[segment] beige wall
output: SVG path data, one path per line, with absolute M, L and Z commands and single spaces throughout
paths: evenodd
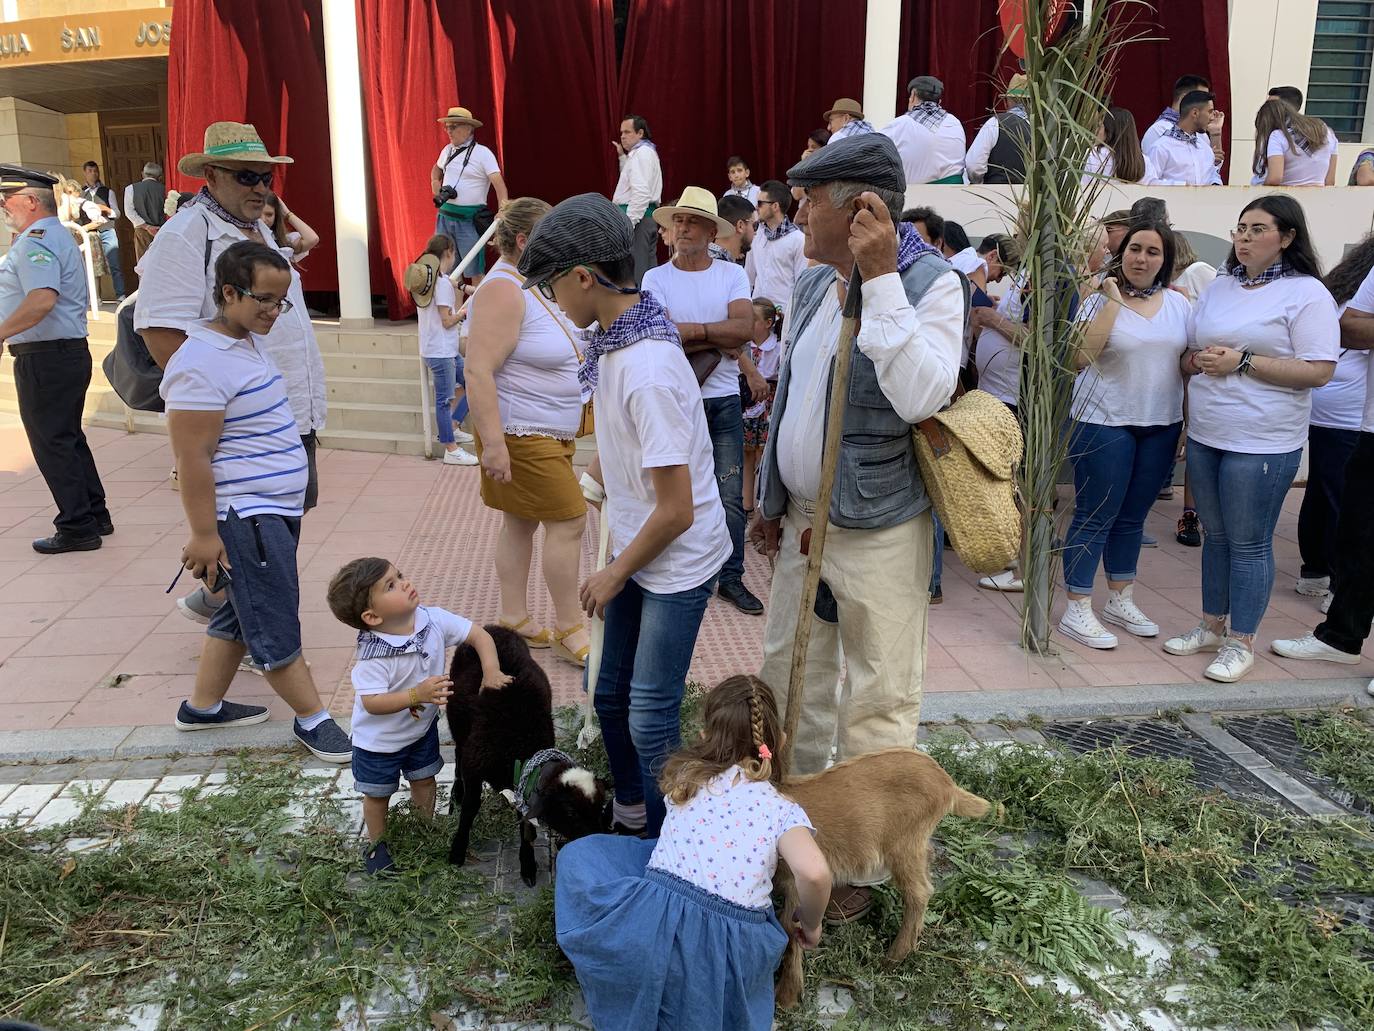
M 0 21 L 9 21 L 43 17 L 63 16 L 158 7 L 172 7 L 172 0 L 0 0 Z
M 0 97 L 0 162 L 15 163 L 80 179 L 82 163 L 90 158 L 103 164 L 98 116 L 94 113 L 78 114 L 62 114 L 14 97 Z

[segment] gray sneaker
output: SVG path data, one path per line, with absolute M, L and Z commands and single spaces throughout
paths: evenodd
M 350 762 L 352 757 L 352 747 L 350 739 L 331 717 L 310 731 L 303 730 L 298 719 L 293 719 L 293 732 L 296 738 L 320 760 L 341 765 Z
M 190 620 L 206 625 L 209 624 L 218 607 L 208 600 L 207 594 L 203 587 L 199 587 L 186 596 L 177 599 L 176 605 L 179 611 Z

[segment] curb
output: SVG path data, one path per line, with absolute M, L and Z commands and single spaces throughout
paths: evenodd
M 1002 719 L 1023 720 L 1035 715 L 1047 719 L 1079 719 L 1151 715 L 1163 710 L 1230 711 L 1304 709 L 1344 706 L 1374 707 L 1374 700 L 1366 693 L 1367 677 L 1308 681 L 1261 681 L 1232 684 L 1173 684 L 1087 689 L 1081 688 L 929 693 L 922 699 L 922 725 L 968 721 L 982 724 Z M 293 751 L 299 749 L 289 721 L 279 720 L 240 729 L 181 732 L 171 725 L 131 726 L 56 730 L 0 731 L 0 763 L 49 763 L 71 759 L 94 760 L 158 758 L 174 754 L 201 755 L 248 750 Z M 452 745 L 446 720 L 439 720 L 440 743 Z M 339 723 L 347 731 L 350 721 L 340 718 Z

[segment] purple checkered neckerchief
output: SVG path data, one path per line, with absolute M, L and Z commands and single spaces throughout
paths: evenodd
M 422 653 L 426 638 L 433 624 L 431 620 L 400 645 L 391 644 L 370 630 L 363 630 L 358 633 L 356 657 L 359 661 L 373 658 L 397 656 L 408 653 Z
M 1180 140 L 1194 146 L 1196 146 L 1199 133 L 1190 133 L 1181 129 L 1175 125 L 1167 131 L 1164 136 Z
M 630 148 L 630 151 L 626 152 L 628 154 L 642 147 L 648 147 L 656 151 L 657 149 L 656 145 L 651 140 L 643 139 Z
M 676 325 L 668 318 L 667 311 L 651 292 L 641 292 L 639 300 L 616 319 L 609 328 L 591 333 L 588 337 L 581 365 L 577 371 L 583 402 L 593 395 L 598 385 L 600 356 L 631 345 L 647 338 L 662 339 L 682 344 Z
M 911 223 L 902 222 L 897 225 L 898 243 L 897 263 L 899 272 L 904 272 L 922 256 L 928 253 L 944 258 L 942 252 L 926 242 Z
M 798 231 L 800 228 L 787 217 L 785 215 L 783 220 L 776 229 L 769 227 L 765 223 L 763 227 L 765 235 L 768 241 L 772 242 L 782 238 L 794 231 Z
M 1169 123 L 1176 126 L 1180 118 L 1179 112 L 1171 107 L 1166 107 L 1157 118 L 1157 122 L 1161 120 Z
M 933 131 L 941 125 L 948 113 L 937 101 L 924 101 L 908 112 L 908 116 L 921 125 Z
M 1242 286 L 1255 286 L 1265 284 L 1295 274 L 1282 258 L 1267 268 L 1257 276 L 1251 277 L 1243 263 L 1237 262 L 1235 266 L 1229 270 L 1229 274 L 1236 278 Z
M 865 134 L 876 131 L 874 126 L 865 119 L 856 119 L 847 123 L 833 133 L 829 142 L 835 142 L 852 136 Z
M 257 221 L 245 221 L 233 215 L 223 208 L 210 192 L 207 186 L 203 186 L 195 197 L 190 203 L 204 205 L 215 216 L 232 225 L 243 230 L 256 229 Z

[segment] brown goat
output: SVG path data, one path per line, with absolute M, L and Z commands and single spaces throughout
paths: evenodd
M 969 818 L 983 817 L 991 803 L 958 787 L 948 774 L 925 753 L 908 748 L 890 748 L 838 763 L 819 774 L 787 779 L 781 790 L 805 809 L 816 830 L 816 842 L 828 862 L 837 885 L 872 879 L 886 871 L 903 897 L 904 920 L 887 954 L 888 963 L 898 963 L 908 955 L 922 929 L 932 885 L 928 873 L 929 841 L 938 823 L 950 813 Z M 790 870 L 779 860 L 774 883 L 785 893 L 781 921 L 791 940 L 779 968 L 775 1000 L 780 1008 L 791 1008 L 799 1001 L 803 984 L 802 954 L 794 934 L 798 897 Z

